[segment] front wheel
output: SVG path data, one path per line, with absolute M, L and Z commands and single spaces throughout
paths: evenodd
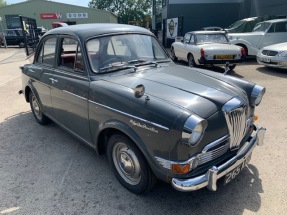
M 109 140 L 107 149 L 108 157 L 110 163 L 113 171 L 115 175 L 118 180 L 125 188 L 134 193 L 139 194 L 145 193 L 151 190 L 155 184 L 156 179 L 153 173 L 144 157 L 138 148 L 134 144 L 130 139 L 123 135 L 119 134 L 116 134 L 111 136 Z
M 34 95 L 32 91 L 31 91 L 29 95 L 29 100 L 31 109 L 34 116 L 34 117 L 38 123 L 42 125 L 46 125 L 46 124 L 50 123 L 49 117 L 48 119 L 44 114 L 43 114 L 41 105 L 40 104 L 38 100 L 35 95 Z
M 229 69 L 232 70 L 236 67 L 236 64 L 231 65 L 233 66 L 229 66 Z

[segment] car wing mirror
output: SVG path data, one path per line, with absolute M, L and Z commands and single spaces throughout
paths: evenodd
M 175 38 L 175 41 L 178 42 L 183 42 L 183 37 L 181 36 L 179 36 Z

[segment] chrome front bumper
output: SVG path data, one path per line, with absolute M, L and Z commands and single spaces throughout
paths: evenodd
M 217 180 L 224 176 L 239 165 L 244 162 L 247 157 L 251 154 L 256 145 L 261 146 L 263 145 L 264 136 L 266 129 L 262 127 L 262 128 L 256 130 L 254 135 L 251 140 L 244 145 L 239 151 L 236 156 L 233 157 L 218 167 L 214 166 L 211 168 L 203 175 L 188 179 L 181 179 L 173 178 L 171 183 L 173 187 L 177 190 L 186 192 L 200 189 L 206 186 L 209 190 L 216 191 L 217 189 Z

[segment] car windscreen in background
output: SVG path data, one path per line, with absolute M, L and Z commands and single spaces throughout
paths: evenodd
M 24 36 L 25 44 L 26 55 L 29 56 L 33 54 L 34 54 L 35 51 L 38 43 L 39 43 L 39 31 L 37 28 L 37 24 L 35 19 L 27 17 L 21 16 L 19 16 L 22 30 Z

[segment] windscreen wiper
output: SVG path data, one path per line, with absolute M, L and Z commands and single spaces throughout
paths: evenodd
M 117 63 L 108 64 L 110 65 L 100 68 L 99 69 L 100 72 L 108 72 L 120 70 L 132 68 L 135 70 L 136 68 L 135 66 L 127 65 L 127 63 L 119 62 L 115 62 Z

